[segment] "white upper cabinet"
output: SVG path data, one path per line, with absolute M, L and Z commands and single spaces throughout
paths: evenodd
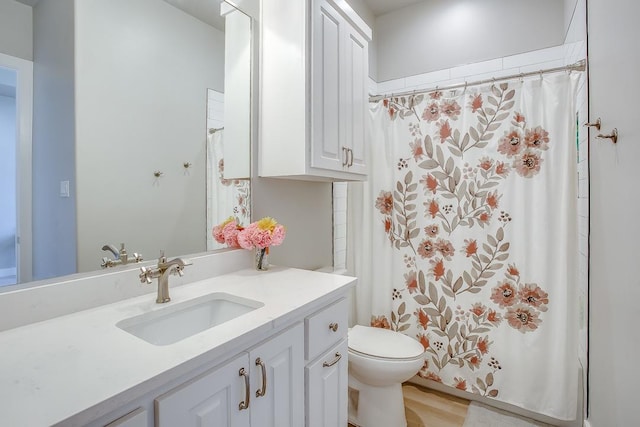
M 371 39 L 371 30 L 344 0 L 271 0 L 263 3 L 261 26 L 260 113 L 259 175 L 265 177 L 282 177 L 298 179 L 337 181 L 350 180 L 366 180 L 365 135 L 367 103 L 368 59 L 368 43 Z

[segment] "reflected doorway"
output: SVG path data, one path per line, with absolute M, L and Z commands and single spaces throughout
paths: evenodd
M 0 66 L 0 286 L 13 284 L 17 283 L 17 249 L 16 245 L 17 225 L 17 188 L 16 169 L 17 161 L 16 96 L 17 74 L 15 70 Z
M 0 211 L 0 286 L 32 281 L 32 270 L 32 139 L 33 97 L 33 62 L 31 61 L 0 53 Z

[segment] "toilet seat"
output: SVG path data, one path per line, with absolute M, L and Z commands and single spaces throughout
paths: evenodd
M 348 331 L 348 347 L 350 352 L 363 356 L 383 360 L 394 360 L 401 361 L 418 359 L 423 356 L 425 350 L 423 346 L 416 340 L 401 333 L 386 329 L 356 325 Z

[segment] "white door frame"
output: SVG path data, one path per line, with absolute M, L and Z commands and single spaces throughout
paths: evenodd
M 16 158 L 17 162 L 16 189 L 16 215 L 17 225 L 16 241 L 17 283 L 32 281 L 32 131 L 33 109 L 33 62 L 19 58 L 0 53 L 0 66 L 15 70 L 17 74 L 16 97 Z

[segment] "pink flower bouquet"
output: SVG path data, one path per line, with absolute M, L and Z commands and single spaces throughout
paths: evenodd
M 273 218 L 265 217 L 258 221 L 252 223 L 244 229 L 239 232 L 237 237 L 240 247 L 247 249 L 256 249 L 256 269 L 261 270 L 268 270 L 269 264 L 267 260 L 267 256 L 270 246 L 276 246 L 282 244 L 286 234 L 285 227 L 277 223 Z
M 265 217 L 260 220 L 252 223 L 242 230 L 238 232 L 237 240 L 240 247 L 246 249 L 264 249 L 272 246 L 276 246 L 282 244 L 286 233 L 285 227 L 277 223 L 273 218 Z
M 241 247 L 238 241 L 238 236 L 241 231 L 245 228 L 238 224 L 235 218 L 230 217 L 222 223 L 218 225 L 213 227 L 212 234 L 214 238 L 218 243 L 225 244 L 225 243 L 231 248 L 239 248 Z

